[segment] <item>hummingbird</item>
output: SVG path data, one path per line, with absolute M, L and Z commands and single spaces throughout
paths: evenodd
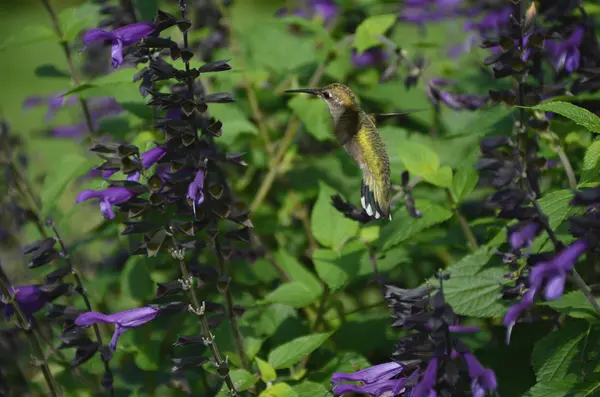
M 334 131 L 338 141 L 345 149 L 362 170 L 361 197 L 361 204 L 369 216 L 379 219 L 387 217 L 391 220 L 391 213 L 389 196 L 390 192 L 390 161 L 386 146 L 376 127 L 376 115 L 367 113 L 361 109 L 353 92 L 345 85 L 338 83 L 333 83 L 322 88 L 285 90 L 289 93 L 305 93 L 317 96 L 326 103 L 333 121 Z M 398 115 L 402 113 L 383 114 L 379 116 Z

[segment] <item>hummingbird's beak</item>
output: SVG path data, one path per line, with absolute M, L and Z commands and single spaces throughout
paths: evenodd
M 284 92 L 289 93 L 306 93 L 314 95 L 319 95 L 320 91 L 317 89 L 312 89 L 304 88 L 306 89 L 301 89 L 287 90 Z

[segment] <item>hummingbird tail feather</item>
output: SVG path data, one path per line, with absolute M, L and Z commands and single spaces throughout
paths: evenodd
M 380 219 L 384 217 L 389 217 L 391 221 L 390 208 L 385 187 L 377 183 L 375 179 L 367 175 L 364 175 L 361 188 L 361 205 L 366 211 L 368 215 L 373 217 L 376 219 Z

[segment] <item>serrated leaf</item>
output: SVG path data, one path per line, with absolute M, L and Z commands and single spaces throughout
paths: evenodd
M 332 129 L 331 116 L 330 116 L 326 105 L 320 100 L 315 98 L 309 97 L 305 94 L 295 94 L 295 97 L 288 102 L 288 105 L 298 117 L 308 132 L 320 141 L 332 139 Z
M 297 338 L 276 348 L 269 353 L 268 362 L 276 369 L 289 368 L 314 351 L 332 335 L 332 333 L 316 333 Z
M 453 308 L 457 314 L 466 316 L 488 318 L 501 316 L 505 311 L 505 307 L 500 303 L 502 283 L 504 279 L 505 270 L 501 268 L 488 268 L 484 267 L 495 252 L 495 248 L 483 247 L 473 253 L 466 256 L 458 262 L 450 266 L 447 271 L 450 275 L 450 279 L 444 283 L 444 293 L 447 301 Z M 436 282 L 431 279 L 432 285 Z
M 329 390 L 326 387 L 319 383 L 309 381 L 305 381 L 292 387 L 293 391 L 300 397 L 325 397 L 328 393 Z
M 313 253 L 313 262 L 318 275 L 328 286 L 334 292 L 340 289 L 348 282 L 349 276 L 340 266 L 340 255 L 334 251 L 326 249 L 316 249 Z
M 423 175 L 423 179 L 428 182 L 436 186 L 447 188 L 449 188 L 452 186 L 453 178 L 452 169 L 448 166 L 443 166 L 433 173 L 427 175 Z
M 551 228 L 555 230 L 565 221 L 572 209 L 569 203 L 573 196 L 572 190 L 564 189 L 548 193 L 540 199 L 538 201 L 543 213 L 547 216 Z M 545 245 L 549 238 L 545 231 L 542 235 L 535 240 L 532 248 L 533 252 L 539 252 Z
M 314 236 L 317 241 L 324 246 L 330 248 L 338 248 L 343 242 L 356 235 L 358 231 L 358 223 L 347 218 L 333 207 L 330 197 L 337 193 L 330 187 L 324 183 L 320 183 L 320 187 L 319 194 L 311 215 L 311 229 Z
M 320 295 L 322 291 L 322 286 L 317 277 L 311 272 L 294 257 L 287 252 L 282 250 L 275 253 L 275 258 L 277 262 L 288 276 L 294 281 L 297 281 L 302 283 L 316 295 Z
M 600 118 L 588 110 L 568 102 L 556 101 L 534 106 L 532 109 L 556 113 L 561 115 L 584 127 L 592 132 L 600 133 Z
M 59 15 L 59 19 L 63 34 L 62 40 L 67 43 L 71 43 L 76 38 L 79 33 L 87 27 L 95 26 L 99 18 L 99 11 L 101 7 L 99 5 L 90 3 L 85 3 L 80 6 L 68 8 L 62 11 Z
M 96 162 L 79 154 L 71 153 L 59 157 L 46 176 L 40 194 L 40 199 L 42 206 L 40 215 L 43 218 L 53 210 L 69 184 L 79 177 L 87 173 L 92 165 Z
M 600 182 L 600 140 L 595 140 L 588 148 L 584 156 L 580 184 L 592 182 Z
M 595 379 L 584 382 L 577 383 L 572 380 L 561 380 L 545 382 L 539 382 L 528 391 L 525 395 L 525 397 L 589 397 L 596 396 L 600 391 L 600 382 L 595 375 Z
M 257 357 L 255 357 L 256 362 L 258 366 L 261 376 L 261 380 L 266 383 L 275 381 L 277 377 L 275 369 L 267 362 Z
M 434 150 L 423 144 L 409 140 L 403 140 L 399 142 L 398 146 L 400 158 L 409 172 L 414 176 L 430 176 L 435 174 L 440 167 L 440 160 L 438 155 Z
M 237 391 L 240 392 L 247 390 L 258 382 L 259 377 L 242 369 L 232 369 L 229 374 L 232 380 Z M 230 396 L 229 390 L 228 390 L 226 385 L 224 383 L 216 397 L 226 397 Z
M 380 235 L 380 240 L 383 252 L 411 238 L 420 232 L 428 228 L 446 221 L 452 217 L 452 212 L 441 206 L 425 200 L 416 200 L 416 206 L 422 213 L 422 218 L 414 218 L 408 215 L 406 208 L 402 207 L 395 210 L 393 214 L 393 221 L 386 224 L 382 229 Z
M 580 352 L 583 340 L 590 330 L 590 326 L 583 321 L 569 323 L 566 327 L 555 331 L 538 341 L 535 345 L 532 355 L 532 364 L 538 381 L 559 381 L 564 379 L 567 374 L 576 370 L 571 367 L 575 364 L 575 360 L 580 361 Z M 581 363 L 577 366 L 581 369 Z
M 296 281 L 285 283 L 280 286 L 265 297 L 265 301 L 271 303 L 279 303 L 289 305 L 298 308 L 307 307 L 318 299 L 319 294 L 317 294 L 303 283 Z
M 364 20 L 356 29 L 354 41 L 354 45 L 358 52 L 360 54 L 369 48 L 381 44 L 377 36 L 385 34 L 388 29 L 392 27 L 397 18 L 396 14 L 384 14 L 382 15 L 373 16 Z
M 560 299 L 540 303 L 550 307 L 554 310 L 571 317 L 585 319 L 589 321 L 597 322 L 600 321 L 600 316 L 595 311 L 582 292 L 577 290 L 578 291 L 573 291 L 563 295 Z M 600 303 L 600 298 L 595 299 Z
M 460 167 L 456 172 L 453 178 L 451 191 L 455 201 L 459 203 L 463 201 L 475 188 L 478 182 L 479 176 L 477 171 L 472 164 L 468 163 Z
M 146 256 L 130 256 L 125 265 L 120 277 L 121 285 L 121 291 L 129 297 L 138 301 L 143 301 L 144 299 L 152 297 L 155 291 L 155 285 L 152 279 L 151 279 L 149 270 L 145 262 Z

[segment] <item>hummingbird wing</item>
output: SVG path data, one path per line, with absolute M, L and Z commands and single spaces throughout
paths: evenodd
M 390 182 L 390 171 L 388 154 L 383 141 L 375 129 L 371 129 L 361 128 L 353 140 L 347 142 L 344 146 L 349 154 L 354 158 L 362 170 L 363 176 L 361 187 L 361 204 L 369 216 L 371 216 L 377 219 L 388 217 L 391 219 L 389 198 Z

